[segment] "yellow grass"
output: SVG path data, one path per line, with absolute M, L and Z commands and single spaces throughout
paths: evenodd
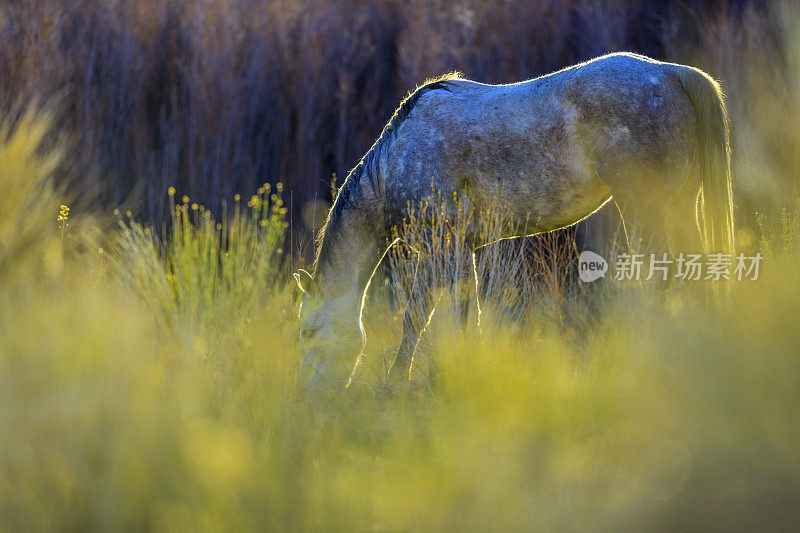
M 460 332 L 452 317 L 443 312 L 430 347 L 440 377 L 431 388 L 380 398 L 364 386 L 324 403 L 308 403 L 298 392 L 296 297 L 279 253 L 284 213 L 280 198 L 263 189 L 246 205 L 239 199 L 219 226 L 210 212 L 179 201 L 170 231 L 144 228 L 127 218 L 105 235 L 101 252 L 92 223 L 71 212 L 63 241 L 58 221 L 60 201 L 49 183 L 58 147 L 37 151 L 49 122 L 30 113 L 0 147 L 4 210 L 0 211 L 0 435 L 0 520 L 7 529 L 330 529 L 425 530 L 753 528 L 796 526 L 800 476 L 798 409 L 800 402 L 800 339 L 796 334 L 800 287 L 797 257 L 776 251 L 765 259 L 761 281 L 737 284 L 729 300 L 706 303 L 701 290 L 673 289 L 667 301 L 648 287 L 609 283 L 599 292 L 574 294 L 564 321 L 528 308 L 525 320 L 510 320 L 500 297 L 486 303 L 481 330 Z M 377 292 L 370 306 L 368 364 L 389 350 L 398 333 L 397 310 Z M 378 385 L 378 372 L 363 379 Z M 780 232 L 777 220 L 764 224 Z

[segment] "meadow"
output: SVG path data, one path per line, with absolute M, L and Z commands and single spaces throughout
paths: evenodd
M 545 298 L 546 284 L 533 291 L 523 318 L 510 319 L 501 296 L 486 299 L 481 330 L 463 330 L 442 312 L 428 356 L 436 359 L 438 380 L 388 396 L 376 394 L 382 373 L 367 371 L 349 393 L 313 401 L 300 394 L 298 383 L 296 293 L 281 252 L 286 213 L 277 194 L 264 187 L 246 202 L 234 200 L 229 218 L 220 219 L 188 199 L 172 197 L 175 221 L 169 230 L 143 226 L 121 212 L 116 227 L 66 212 L 50 175 L 62 150 L 47 137 L 47 116 L 28 112 L 11 130 L 7 125 L 0 154 L 2 181 L 0 232 L 0 394 L 1 518 L 7 529 L 227 529 L 556 529 L 789 528 L 797 524 L 800 458 L 797 452 L 800 346 L 794 318 L 800 313 L 796 228 L 765 220 L 783 240 L 768 248 L 759 281 L 734 283 L 730 296 L 707 297 L 705 285 L 673 287 L 666 306 L 656 290 L 643 283 L 608 282 L 593 292 L 577 289 L 561 305 Z M 399 333 L 395 306 L 377 290 L 367 312 L 369 339 L 365 367 L 377 366 Z M 501 258 L 492 267 L 502 273 Z
M 225 201 L 205 204 L 185 182 L 171 184 L 159 173 L 140 210 L 82 201 L 103 182 L 95 173 L 82 186 L 69 178 L 89 141 L 63 128 L 64 101 L 57 98 L 11 106 L 0 128 L 0 473 L 0 530 L 591 530 L 793 530 L 800 524 L 800 335 L 800 208 L 797 197 L 800 66 L 800 13 L 785 5 L 763 20 L 753 15 L 741 32 L 722 21 L 703 44 L 683 53 L 724 71 L 734 130 L 734 175 L 740 250 L 764 255 L 758 280 L 726 283 L 724 291 L 703 283 L 677 283 L 667 288 L 611 278 L 584 285 L 575 279 L 576 232 L 502 244 L 481 253 L 482 327 L 463 327 L 444 304 L 427 334 L 424 360 L 409 386 L 386 392 L 381 386 L 388 358 L 399 339 L 407 252 L 398 247 L 372 290 L 365 313 L 368 342 L 356 384 L 347 392 L 315 399 L 300 393 L 297 307 L 300 296 L 290 274 L 305 261 L 290 243 L 289 183 L 225 182 Z M 607 253 L 614 252 L 614 231 L 608 230 Z

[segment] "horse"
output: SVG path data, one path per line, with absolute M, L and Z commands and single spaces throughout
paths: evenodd
M 613 199 L 620 213 L 629 246 L 647 246 L 650 250 L 682 248 L 733 253 L 734 237 L 728 116 L 721 87 L 711 76 L 695 67 L 659 61 L 633 53 L 612 53 L 524 82 L 494 85 L 467 80 L 455 73 L 426 81 L 403 100 L 376 141 L 343 182 L 319 234 L 312 274 L 302 269 L 293 275 L 304 296 L 299 310 L 301 363 L 308 388 L 323 382 L 350 387 L 353 372 L 346 371 L 362 354 L 366 341 L 361 315 L 369 284 L 381 260 L 393 243 L 392 230 L 403 222 L 409 208 L 430 197 L 432 189 L 443 198 L 454 197 L 479 211 L 491 197 L 497 199 L 515 222 L 505 234 L 470 240 L 469 253 L 493 240 L 548 232 L 578 223 Z M 410 298 L 404 317 L 402 338 L 386 379 L 392 384 L 407 379 L 419 337 L 437 304 L 426 268 L 432 260 L 419 252 Z M 471 258 L 461 258 L 461 265 L 475 265 Z M 464 267 L 462 276 L 475 275 Z

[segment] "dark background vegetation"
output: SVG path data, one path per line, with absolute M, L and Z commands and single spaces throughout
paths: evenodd
M 786 184 L 770 183 L 764 175 L 794 178 L 798 163 L 797 149 L 780 142 L 788 108 L 797 108 L 796 80 L 785 80 L 789 36 L 783 34 L 775 11 L 786 7 L 758 2 L 583 0 L 498 1 L 390 0 L 313 1 L 202 0 L 11 0 L 0 6 L 0 103 L 6 112 L 33 100 L 59 103 L 59 124 L 72 138 L 71 182 L 83 207 L 123 207 L 151 222 L 164 220 L 169 186 L 214 210 L 236 193 L 251 194 L 262 182 L 284 181 L 295 230 L 304 204 L 315 198 L 330 198 L 333 175 L 341 180 L 367 150 L 405 93 L 429 77 L 455 69 L 480 82 L 501 83 L 527 79 L 609 51 L 631 50 L 658 58 L 694 64 L 720 78 L 730 98 L 736 154 L 743 143 L 768 170 L 735 168 L 738 209 L 750 213 L 762 203 L 779 201 Z M 746 64 L 762 64 L 757 75 L 742 67 Z M 744 137 L 758 139 L 757 145 L 741 142 Z

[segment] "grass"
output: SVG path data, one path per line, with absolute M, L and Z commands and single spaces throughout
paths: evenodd
M 757 281 L 737 283 L 729 296 L 705 301 L 702 288 L 678 287 L 665 300 L 649 287 L 609 281 L 590 293 L 578 286 L 566 292 L 570 307 L 552 303 L 545 292 L 526 292 L 527 304 L 487 295 L 481 330 L 457 333 L 452 316 L 442 312 L 429 349 L 441 376 L 432 392 L 375 398 L 365 386 L 322 403 L 309 402 L 298 393 L 296 297 L 281 250 L 285 211 L 279 196 L 262 187 L 247 204 L 239 199 L 218 223 L 207 209 L 173 198 L 171 226 L 151 230 L 125 216 L 115 228 L 73 211 L 58 221 L 62 197 L 51 182 L 62 148 L 49 138 L 47 116 L 29 112 L 14 128 L 6 127 L 0 154 L 4 209 L 0 210 L 0 435 L 0 529 L 294 530 L 298 529 L 469 530 L 790 529 L 798 524 L 797 498 L 800 493 L 797 410 L 800 401 L 800 344 L 794 318 L 800 314 L 798 260 L 789 248 L 774 246 Z M 399 336 L 397 308 L 377 290 L 369 309 L 367 363 L 379 365 Z M 763 217 L 765 232 L 792 231 L 791 216 Z M 498 268 L 488 257 L 484 268 Z

